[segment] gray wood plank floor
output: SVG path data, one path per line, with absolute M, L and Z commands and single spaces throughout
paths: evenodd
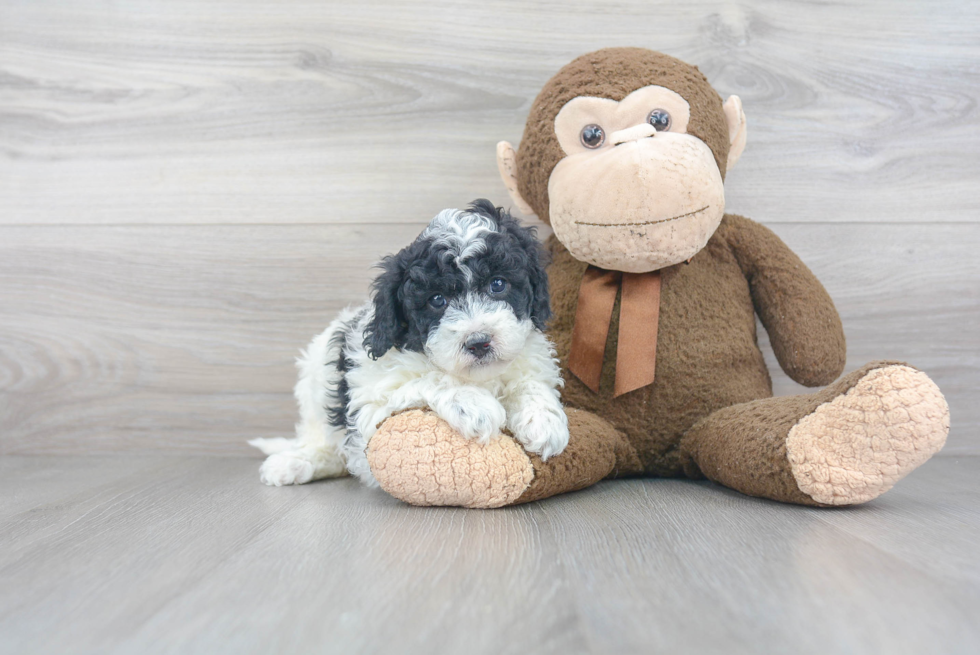
M 977 653 L 980 639 L 980 457 L 946 457 L 929 462 L 886 495 L 863 507 L 829 510 L 803 508 L 744 497 L 709 483 L 674 480 L 616 481 L 527 506 L 491 511 L 413 508 L 347 479 L 291 488 L 268 488 L 257 483 L 257 459 L 128 455 L 82 458 L 17 456 L 0 458 L 0 653 L 655 653 Z

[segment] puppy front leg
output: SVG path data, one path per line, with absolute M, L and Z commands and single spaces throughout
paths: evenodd
M 429 406 L 452 427 L 464 437 L 474 439 L 484 444 L 488 443 L 492 437 L 496 436 L 506 424 L 506 411 L 499 401 L 487 390 L 479 387 L 457 387 L 442 390 L 432 395 Z
M 482 443 L 486 443 L 506 425 L 506 411 L 499 401 L 486 389 L 470 386 L 452 386 L 425 378 L 420 378 L 401 387 L 392 399 L 392 405 L 397 406 L 399 410 L 414 407 L 429 407 L 463 437 L 477 440 Z
M 555 389 L 543 383 L 535 381 L 528 381 L 523 383 L 504 398 L 504 405 L 507 411 L 507 427 L 527 451 L 539 454 L 544 461 L 564 451 L 569 441 L 568 420 L 559 399 L 559 394 Z

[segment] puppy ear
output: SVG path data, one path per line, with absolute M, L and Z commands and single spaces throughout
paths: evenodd
M 551 317 L 549 288 L 546 268 L 547 254 L 534 236 L 534 240 L 537 245 L 537 256 L 533 261 L 532 269 L 529 273 L 529 280 L 532 288 L 531 317 L 533 323 L 537 329 L 544 331 Z
M 510 218 L 506 211 L 500 207 L 496 207 L 492 201 L 484 198 L 481 198 L 474 201 L 467 207 L 467 211 L 474 214 L 479 214 L 488 217 L 500 225 L 501 214 L 505 215 Z
M 365 332 L 364 345 L 371 359 L 377 359 L 394 347 L 402 347 L 407 332 L 398 292 L 403 282 L 404 272 L 396 256 L 387 256 L 379 265 L 384 271 L 372 284 L 374 308 L 374 316 Z
M 493 211 L 493 215 L 501 231 L 513 237 L 524 252 L 526 270 L 532 293 L 528 310 L 532 322 L 537 329 L 545 331 L 547 321 L 551 318 L 549 288 L 546 267 L 548 260 L 547 254 L 541 242 L 537 239 L 536 228 L 524 226 L 501 207 L 495 207 Z M 484 209 L 487 205 L 494 207 L 488 200 L 479 200 L 470 207 Z

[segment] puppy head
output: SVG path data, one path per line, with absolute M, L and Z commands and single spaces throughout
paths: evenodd
M 535 329 L 543 330 L 550 315 L 548 288 L 543 252 L 532 228 L 525 228 L 502 209 L 485 200 L 477 200 L 465 210 L 447 209 L 436 216 L 413 244 L 380 262 L 383 272 L 373 284 L 375 312 L 365 338 L 365 346 L 373 359 L 381 356 L 393 347 L 425 353 L 435 365 L 447 372 L 472 379 L 485 379 L 498 374 L 523 350 L 527 336 Z

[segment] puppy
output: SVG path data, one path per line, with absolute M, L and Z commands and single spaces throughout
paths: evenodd
M 541 247 L 533 232 L 487 200 L 478 200 L 465 210 L 447 209 L 438 214 L 412 244 L 381 262 L 382 273 L 373 283 L 373 300 L 356 309 L 346 309 L 310 345 L 298 361 L 300 375 L 295 391 L 300 413 L 296 439 L 256 439 L 248 442 L 269 455 L 259 470 L 261 481 L 269 485 L 300 484 L 349 472 L 371 487 L 377 485 L 367 462 L 366 447 L 379 425 L 393 414 L 411 408 L 430 408 L 463 436 L 484 443 L 505 428 L 528 450 L 546 459 L 563 451 L 568 442 L 568 425 L 557 391 L 563 385 L 553 347 L 542 332 L 550 315 L 548 288 Z

